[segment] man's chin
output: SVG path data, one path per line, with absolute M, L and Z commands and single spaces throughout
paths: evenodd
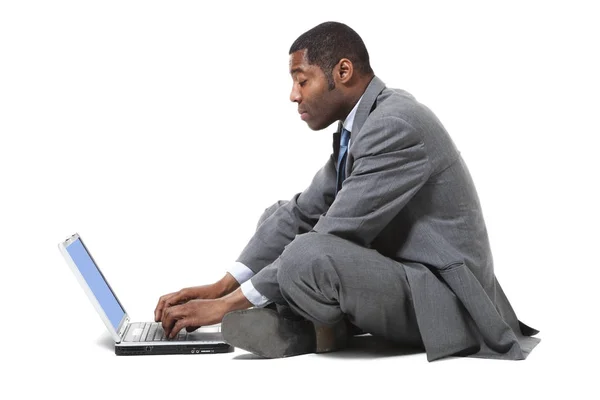
M 307 121 L 307 124 L 310 129 L 314 131 L 319 131 L 324 129 L 330 126 L 335 121 L 327 123 L 317 123 L 309 121 Z

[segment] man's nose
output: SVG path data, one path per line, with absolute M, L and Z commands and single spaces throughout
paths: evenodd
M 301 96 L 299 90 L 298 90 L 296 85 L 293 85 L 290 95 L 290 101 L 293 102 L 300 103 L 301 100 Z

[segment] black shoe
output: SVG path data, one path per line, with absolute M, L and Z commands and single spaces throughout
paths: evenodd
M 320 353 L 338 350 L 346 346 L 347 340 L 346 324 L 342 321 L 334 326 L 315 326 L 312 322 L 303 319 L 295 320 L 284 318 L 274 310 L 267 308 L 254 308 L 252 309 L 230 312 L 223 318 L 221 327 L 224 338 L 231 345 L 248 351 L 265 358 L 276 358 L 287 357 L 310 353 Z

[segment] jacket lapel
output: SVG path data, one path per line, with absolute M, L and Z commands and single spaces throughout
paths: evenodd
M 385 88 L 385 83 L 375 76 L 368 85 L 364 93 L 357 110 L 353 125 L 352 136 L 355 137 L 361 129 L 370 113 L 376 100 L 379 95 Z M 334 160 L 337 160 L 339 152 L 339 147 L 341 132 L 343 125 L 342 121 L 339 121 L 337 130 L 333 135 L 333 152 Z M 346 163 L 346 176 L 349 176 L 350 168 L 352 163 L 347 161 L 351 158 L 349 156 Z

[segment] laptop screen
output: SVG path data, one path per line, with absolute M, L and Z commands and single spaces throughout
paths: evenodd
M 116 331 L 119 324 L 124 317 L 125 313 L 103 276 L 95 264 L 88 252 L 79 238 L 66 247 L 66 249 L 91 290 L 113 326 Z

